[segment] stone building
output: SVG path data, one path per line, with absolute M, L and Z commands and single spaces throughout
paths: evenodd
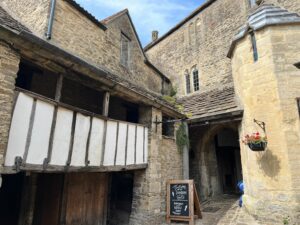
M 300 4 L 298 0 L 251 1 L 245 0 L 234 1 L 230 0 L 211 0 L 206 2 L 164 35 L 154 39 L 145 48 L 146 54 L 154 65 L 170 78 L 173 85 L 177 88 L 179 101 L 185 106 L 185 112 L 193 114 L 188 121 L 191 145 L 190 150 L 190 177 L 195 180 L 202 200 L 209 199 L 220 194 L 232 194 L 238 191 L 236 185 L 238 181 L 243 180 L 245 184 L 244 205 L 247 211 L 258 218 L 264 224 L 282 224 L 284 219 L 290 216 L 293 225 L 300 223 L 299 174 L 299 158 L 300 140 L 299 119 L 300 71 L 293 65 L 300 61 L 299 54 L 300 49 L 299 22 Z M 255 152 L 241 142 L 245 135 L 257 131 L 268 138 L 267 148 L 261 152 Z
M 1 0 L 0 5 L 0 82 L 0 223 L 6 225 L 24 224 L 29 225 L 65 224 L 156 225 L 165 223 L 166 205 L 166 180 L 186 178 L 186 155 L 177 150 L 173 129 L 160 122 L 167 120 L 186 118 L 174 106 L 164 100 L 176 88 L 177 100 L 191 116 L 188 120 L 190 141 L 189 158 L 190 178 L 194 179 L 202 201 L 219 195 L 237 193 L 236 183 L 243 179 L 245 184 L 244 207 L 264 224 L 280 224 L 288 215 L 296 225 L 300 219 L 299 160 L 300 138 L 299 122 L 300 94 L 300 57 L 300 2 L 296 0 L 208 0 L 163 36 L 153 33 L 153 41 L 143 49 L 127 9 L 100 21 L 96 19 L 73 0 Z M 267 148 L 261 152 L 253 152 L 241 142 L 245 135 L 257 131 L 268 138 Z
M 164 221 L 165 205 L 165 184 L 167 179 L 182 179 L 182 156 L 177 150 L 174 138 L 163 136 L 166 132 L 159 121 L 166 117 L 183 118 L 185 116 L 167 102 L 163 100 L 162 96 L 169 93 L 171 86 L 170 80 L 148 60 L 141 45 L 128 11 L 125 10 L 100 22 L 72 0 L 1 0 L 0 5 L 0 161 L 1 182 L 0 187 L 0 224 L 5 225 L 29 224 L 44 225 L 67 224 L 71 225 L 94 224 L 160 224 Z

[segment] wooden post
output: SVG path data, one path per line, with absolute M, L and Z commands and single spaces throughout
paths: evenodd
M 189 146 L 187 145 L 186 144 L 183 148 L 183 179 L 188 180 L 189 178 Z M 187 122 L 183 122 L 184 128 L 185 126 L 185 130 L 187 137 L 188 138 L 189 138 L 188 129 L 188 127 Z
M 61 93 L 63 82 L 63 76 L 64 75 L 60 74 L 57 81 L 56 88 L 55 96 L 55 100 L 59 102 L 61 98 Z
M 107 117 L 109 112 L 109 104 L 110 96 L 110 92 L 105 92 L 103 98 L 103 111 L 102 115 Z

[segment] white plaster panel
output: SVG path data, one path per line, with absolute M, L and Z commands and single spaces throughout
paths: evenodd
M 82 115 L 83 114 L 78 113 L 76 118 L 76 122 L 74 138 L 72 154 L 71 161 L 71 166 L 85 166 L 85 165 L 86 146 L 87 142 L 90 124 L 90 117 Z
M 73 112 L 69 110 L 59 107 L 58 110 L 57 114 L 56 123 L 53 140 L 52 154 L 50 164 L 52 165 L 65 166 L 68 158 L 69 149 L 70 145 L 71 132 L 72 126 Z
M 114 161 L 116 144 L 117 126 L 117 122 L 111 121 L 107 121 L 107 125 L 106 140 L 103 165 L 106 166 L 112 166 L 114 165 Z
M 37 100 L 36 104 L 36 108 L 32 131 L 31 139 L 29 147 L 28 152 L 26 163 L 30 164 L 43 165 L 44 159 L 47 158 L 49 143 L 51 128 L 54 109 L 54 106 L 48 103 Z
M 125 158 L 126 144 L 127 128 L 127 124 L 125 123 L 120 123 L 119 126 L 118 143 L 117 153 L 116 160 L 116 165 L 125 165 Z
M 30 97 L 22 93 L 20 93 L 17 100 L 14 111 L 12 119 L 10 131 L 9 136 L 7 151 L 5 158 L 5 166 L 13 166 L 15 162 L 15 157 L 18 156 L 23 157 L 23 156 L 25 149 L 26 142 L 29 124 L 32 106 L 33 102 L 33 98 Z
M 145 151 L 144 155 L 145 153 L 144 160 L 145 160 L 144 163 L 147 163 L 148 161 L 148 135 L 149 129 L 147 128 L 145 128 Z
M 137 129 L 137 136 L 136 153 L 136 164 L 142 164 L 143 162 L 143 152 L 144 136 L 144 127 L 140 126 L 138 126 Z
M 100 166 L 101 161 L 102 159 L 103 145 L 103 139 L 104 127 L 105 121 L 97 118 L 93 118 L 92 123 L 92 127 L 90 139 L 89 150 L 89 155 L 88 159 L 90 162 L 89 166 Z
M 135 134 L 136 126 L 130 124 L 129 127 L 128 132 L 128 136 L 127 153 L 127 159 L 126 163 L 127 165 L 131 165 L 134 164 L 135 154 Z

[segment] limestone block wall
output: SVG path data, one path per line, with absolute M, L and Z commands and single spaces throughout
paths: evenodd
M 244 115 L 240 132 L 241 139 L 245 135 L 256 131 L 263 132 L 252 120 L 255 119 L 266 122 L 266 134 L 268 138 L 268 146 L 266 151 L 258 153 L 252 151 L 246 146 L 241 143 L 241 152 L 244 182 L 245 182 L 245 207 L 253 214 L 257 216 L 262 220 L 267 220 L 267 223 L 277 224 L 282 224 L 283 218 L 289 215 L 295 222 L 300 222 L 299 208 L 300 202 L 299 175 L 299 154 L 300 144 L 299 115 L 297 107 L 296 98 L 300 96 L 300 72 L 292 65 L 299 60 L 300 48 L 299 37 L 300 39 L 300 26 L 289 26 L 279 26 L 266 28 L 255 33 L 256 35 L 258 54 L 258 61 L 254 63 L 250 37 L 248 36 L 240 41 L 236 47 L 232 61 L 233 74 L 237 95 L 239 96 L 244 107 Z
M 174 85 L 178 87 L 178 95 L 186 95 L 185 84 L 185 69 L 191 74 L 191 69 L 194 65 L 199 69 L 200 92 L 232 84 L 231 65 L 230 61 L 226 56 L 231 40 L 239 26 L 246 20 L 247 12 L 249 5 L 248 0 L 241 0 L 237 1 L 227 0 L 217 0 L 193 18 L 187 22 L 174 32 L 151 48 L 146 52 L 152 62 L 171 79 Z
M 14 97 L 15 79 L 16 78 L 19 66 L 19 59 L 20 61 L 19 55 L 6 44 L 0 41 L 0 107 L 0 122 L 1 120 L 0 127 L 0 171 L 1 173 L 1 168 L 3 164 L 3 156 L 6 150 L 12 113 Z
M 104 31 L 83 15 L 67 2 L 61 0 L 57 0 L 53 30 L 51 42 L 60 46 L 76 55 L 110 71 L 143 87 L 158 93 L 160 93 L 162 88 L 162 78 L 153 70 L 145 64 L 143 54 L 138 44 L 138 41 L 128 19 L 127 15 L 125 14 L 111 23 L 107 25 L 108 29 Z M 128 68 L 124 67 L 120 62 L 121 44 L 121 30 L 130 40 L 130 64 Z
M 47 26 L 50 9 L 50 0 L 1 0 L 0 5 L 4 7 L 4 9 L 8 11 L 13 17 L 22 22 L 22 24 L 29 28 L 32 32 L 41 37 L 44 37 L 45 33 L 47 30 Z
M 177 147 L 174 139 L 162 137 L 162 128 L 160 123 L 157 127 L 153 122 L 156 118 L 160 121 L 162 118 L 162 114 L 160 110 L 151 107 L 147 108 L 143 108 L 140 112 L 141 123 L 147 123 L 152 125 L 149 131 L 149 147 L 148 168 L 144 171 L 136 171 L 134 177 L 133 201 L 132 208 L 132 212 L 130 218 L 130 225 L 148 225 L 161 224 L 165 222 L 166 208 L 166 181 L 170 179 L 182 179 L 182 154 L 177 151 Z
M 276 5 L 274 6 L 279 6 L 284 8 L 291 12 L 293 12 L 300 13 L 300 2 L 297 0 L 264 0 L 266 4 L 267 3 L 270 3 Z

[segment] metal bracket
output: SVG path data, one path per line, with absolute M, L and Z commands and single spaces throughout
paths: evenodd
M 23 161 L 22 157 L 18 156 L 16 157 L 15 158 L 15 168 L 16 172 L 19 172 L 20 170 L 21 164 L 22 166 Z
M 256 123 L 264 132 L 265 133 L 266 133 L 265 124 L 265 122 L 254 119 L 254 123 Z

